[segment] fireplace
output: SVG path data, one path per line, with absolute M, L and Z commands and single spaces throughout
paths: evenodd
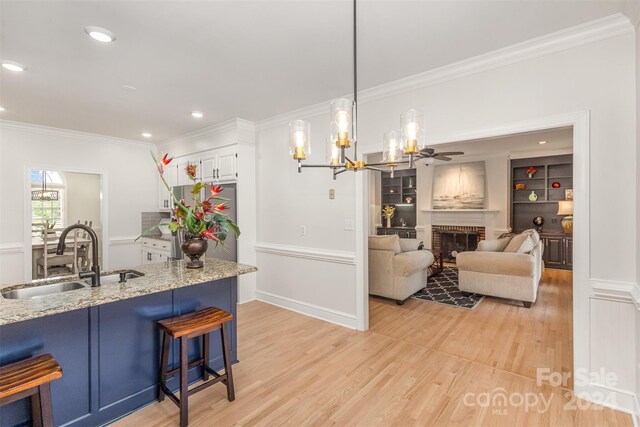
M 472 251 L 476 249 L 480 240 L 484 240 L 485 236 L 485 227 L 463 226 L 432 226 L 432 247 L 435 255 L 442 254 L 444 261 L 451 262 L 455 262 L 455 254 L 464 251 Z

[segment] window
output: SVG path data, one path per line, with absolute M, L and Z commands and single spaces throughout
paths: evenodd
M 32 200 L 32 227 L 36 230 L 40 230 L 48 222 L 51 228 L 65 228 L 65 223 L 66 189 L 62 175 L 58 172 L 53 171 L 31 170 L 31 187 L 32 191 L 37 191 L 42 190 L 44 177 L 46 180 L 46 190 L 54 190 L 58 192 L 58 196 L 57 200 Z

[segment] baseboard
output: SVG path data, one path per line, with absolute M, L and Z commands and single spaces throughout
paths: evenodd
M 640 396 L 636 394 L 635 399 L 635 415 L 632 415 L 635 427 L 640 427 Z
M 590 382 L 588 386 L 575 389 L 574 393 L 577 397 L 607 408 L 630 414 L 635 423 L 638 417 L 638 399 L 635 393 L 628 391 L 592 382 Z
M 357 320 L 355 314 L 350 314 L 327 308 L 304 302 L 290 298 L 277 295 L 256 289 L 256 300 L 274 305 L 292 311 L 332 323 L 352 329 L 357 329 Z

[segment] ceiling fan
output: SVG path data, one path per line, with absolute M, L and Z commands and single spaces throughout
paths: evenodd
M 422 160 L 423 158 L 423 163 L 427 166 L 433 163 L 435 160 L 450 161 L 453 159 L 450 156 L 464 155 L 464 152 L 435 152 L 435 149 L 426 147 L 428 148 L 421 149 L 418 155 Z

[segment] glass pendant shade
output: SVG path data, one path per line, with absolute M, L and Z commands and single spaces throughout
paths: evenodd
M 402 137 L 401 133 L 396 131 L 390 131 L 384 134 L 383 151 L 383 162 L 397 162 L 401 160 L 403 155 L 402 148 L 401 150 Z
M 338 147 L 342 147 L 349 148 L 354 137 L 354 122 L 353 117 L 354 105 L 353 101 L 346 99 L 339 99 L 332 102 L 330 106 L 331 112 L 331 139 L 336 143 Z
M 330 166 L 334 166 L 337 167 L 341 165 L 340 160 L 340 148 L 338 148 L 335 141 L 334 142 L 330 136 L 326 140 L 326 152 L 327 156 L 326 160 Z
M 297 160 L 304 160 L 311 153 L 310 138 L 310 123 L 302 120 L 297 120 L 289 123 L 289 141 L 290 155 Z
M 402 143 L 402 149 L 405 154 L 416 154 L 420 152 L 420 150 L 424 148 L 424 113 L 419 110 L 412 109 L 405 112 L 401 115 Z

